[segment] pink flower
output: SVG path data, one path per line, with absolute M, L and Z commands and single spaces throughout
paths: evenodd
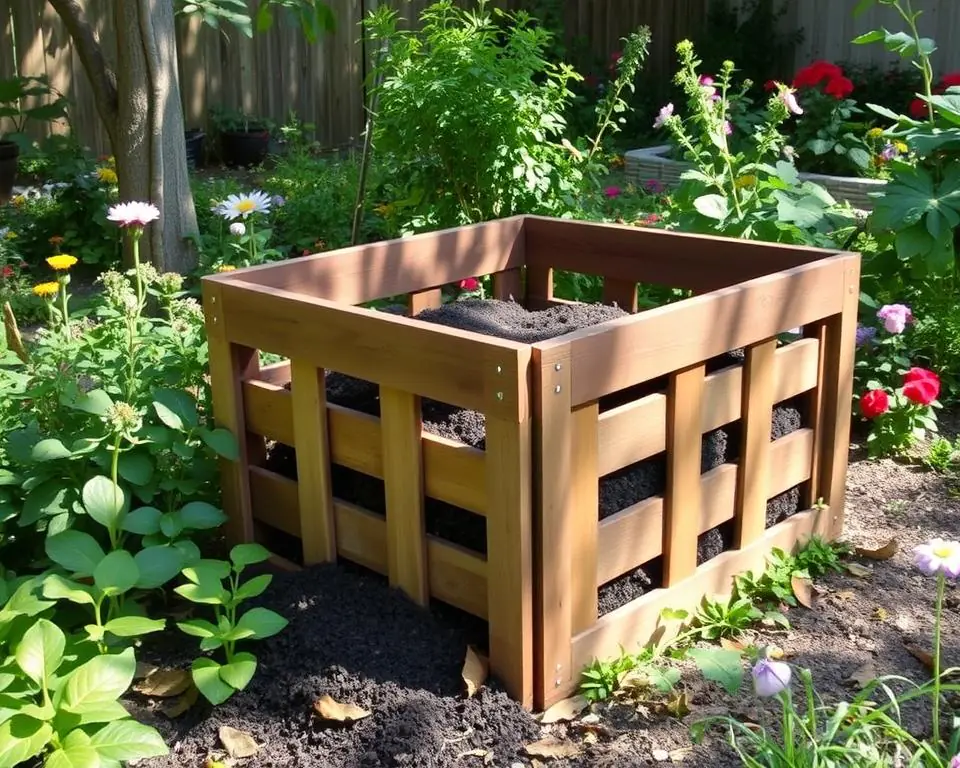
M 5 265 L 0 271 L 0 275 L 4 278 L 10 278 L 14 276 L 14 271 L 12 267 Z
M 479 290 L 480 286 L 480 281 L 475 277 L 471 277 L 460 281 L 459 287 L 462 291 L 471 292 Z
M 726 119 L 723 123 L 723 128 L 724 134 L 728 136 L 733 133 L 733 128 L 731 123 Z
M 960 542 L 952 541 L 946 541 L 938 538 L 932 540 L 928 543 L 917 546 L 913 551 L 915 565 L 926 575 L 935 575 L 942 572 L 944 576 L 954 580 L 960 576 Z
M 664 191 L 664 186 L 660 180 L 651 178 L 644 182 L 644 190 L 653 194 L 659 194 Z
M 914 318 L 909 307 L 901 304 L 896 304 L 892 305 L 884 305 L 877 313 L 877 317 L 882 321 L 887 332 L 894 334 L 899 334 L 903 332 L 907 324 L 914 322 Z
M 796 96 L 796 90 L 789 88 L 784 88 L 781 93 L 780 97 L 790 113 L 796 115 L 802 115 L 803 111 L 798 102 Z
M 776 696 L 789 688 L 793 671 L 787 663 L 765 659 L 760 659 L 755 665 L 751 672 L 756 694 L 760 697 L 767 698 Z
M 655 129 L 661 128 L 674 113 L 674 106 L 671 102 L 661 108 L 653 125 Z
M 159 210 L 153 204 L 141 202 L 126 202 L 109 207 L 107 216 L 108 220 L 115 222 L 122 228 L 133 227 L 143 228 L 149 223 L 158 219 L 160 215 Z
M 620 187 L 616 186 L 610 186 L 603 191 L 607 198 L 613 199 L 621 195 L 622 191 Z
M 710 75 L 704 75 L 699 78 L 699 83 L 706 97 L 713 99 L 715 98 L 717 89 L 714 86 L 715 81 Z

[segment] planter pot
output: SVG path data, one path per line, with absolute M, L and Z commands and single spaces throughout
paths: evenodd
M 850 417 L 849 391 L 858 300 L 859 254 L 537 217 L 517 217 L 394 241 L 350 248 L 203 278 L 204 308 L 211 328 L 210 353 L 214 410 L 221 425 L 248 436 L 249 451 L 222 466 L 229 537 L 259 540 L 277 555 L 309 564 L 343 558 L 379 572 L 422 605 L 436 598 L 488 621 L 491 668 L 515 698 L 540 710 L 577 690 L 582 665 L 649 641 L 663 631 L 662 608 L 694 610 L 705 594 L 729 591 L 735 574 L 761 567 L 773 547 L 788 550 L 813 531 L 831 539 L 841 533 Z M 550 322 L 560 335 L 529 343 L 520 328 L 537 328 L 538 314 L 512 325 L 514 341 L 475 332 L 493 327 L 490 314 L 469 333 L 450 325 L 355 307 L 375 299 L 407 295 L 410 315 L 440 305 L 440 288 L 479 274 L 493 274 L 493 298 L 517 303 L 516 312 L 554 307 L 569 321 L 578 305 L 554 299 L 552 274 L 561 269 L 603 276 L 605 323 Z M 618 496 L 617 512 L 604 516 L 601 479 L 654 459 L 659 484 L 651 495 Z M 658 587 L 601 616 L 598 593 L 607 583 L 646 567 L 659 569 Z M 483 448 L 471 428 L 439 435 L 424 427 L 421 398 L 446 403 L 460 424 L 481 424 Z M 637 282 L 686 288 L 696 297 L 638 313 Z M 705 473 L 702 458 L 714 432 L 736 422 L 735 453 Z M 724 525 L 737 535 L 734 547 L 699 558 L 699 536 Z M 773 432 L 782 405 L 799 398 L 809 410 L 808 420 Z M 279 474 L 266 452 L 267 442 L 295 451 L 293 472 Z M 771 518 L 767 501 L 793 490 L 793 515 Z M 372 394 L 346 397 L 335 376 L 348 376 Z M 289 361 L 261 368 L 257 350 L 276 352 Z M 777 334 L 801 326 L 806 337 L 781 346 Z M 713 364 L 741 347 L 738 363 Z M 374 273 L 378 280 L 345 278 Z
M 185 132 L 186 154 L 188 167 L 192 170 L 205 166 L 205 133 L 200 129 L 190 129 Z
M 670 188 L 679 185 L 681 174 L 691 167 L 688 163 L 671 159 L 668 155 L 673 147 L 663 145 L 629 151 L 625 154 L 625 171 L 629 180 L 638 185 L 654 178 Z M 839 202 L 846 202 L 856 209 L 871 211 L 875 202 L 870 193 L 884 190 L 886 182 L 882 180 L 839 176 L 803 172 L 799 174 L 801 180 L 814 182 L 822 186 Z
M 6 203 L 10 198 L 12 194 L 12 190 L 17 176 L 19 149 L 18 145 L 13 142 L 7 141 L 0 141 L 0 204 Z
M 247 132 L 239 131 L 230 131 L 222 133 L 220 139 L 221 143 L 222 159 L 227 166 L 234 167 L 249 167 L 261 164 L 267 156 L 270 145 L 270 132 L 265 130 Z

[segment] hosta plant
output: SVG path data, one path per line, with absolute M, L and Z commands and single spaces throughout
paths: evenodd
M 273 578 L 268 574 L 261 574 L 241 583 L 240 578 L 245 567 L 268 560 L 269 552 L 259 544 L 240 544 L 232 548 L 229 561 L 203 560 L 183 571 L 188 583 L 176 588 L 176 592 L 191 602 L 213 606 L 214 621 L 195 619 L 178 623 L 178 627 L 187 634 L 199 638 L 201 651 L 223 650 L 225 664 L 208 656 L 198 657 L 191 666 L 192 676 L 198 690 L 213 704 L 220 704 L 236 692 L 245 688 L 257 670 L 257 659 L 253 653 L 237 650 L 237 642 L 264 639 L 279 633 L 287 624 L 287 620 L 269 608 L 255 607 L 240 613 L 238 609 L 242 603 L 263 593 Z

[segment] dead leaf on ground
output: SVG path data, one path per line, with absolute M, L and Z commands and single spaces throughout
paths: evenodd
M 671 761 L 676 763 L 683 762 L 687 757 L 691 755 L 693 751 L 693 747 L 683 747 L 670 751 L 669 757 Z
M 869 661 L 859 667 L 846 678 L 846 682 L 856 684 L 859 688 L 863 688 L 878 676 L 873 662 Z
M 856 593 L 850 590 L 846 590 L 833 593 L 834 599 L 841 602 L 844 602 L 854 598 L 856 595 Z
M 476 757 L 481 758 L 484 764 L 488 765 L 493 761 L 494 755 L 492 751 L 480 748 L 476 748 L 463 752 L 458 755 L 458 759 L 466 757 Z
M 688 697 L 686 693 L 681 693 L 676 696 L 665 703 L 664 708 L 666 712 L 677 719 L 681 719 L 690 712 Z
M 814 593 L 813 584 L 810 579 L 794 575 L 791 578 L 791 587 L 798 602 L 806 608 L 812 609 L 814 604 Z
M 464 663 L 462 670 L 462 678 L 466 686 L 467 697 L 472 698 L 483 685 L 487 677 L 489 670 L 489 663 L 487 658 L 475 650 L 473 646 L 468 646 Z
M 540 757 L 550 759 L 572 758 L 580 754 L 580 748 L 572 742 L 549 736 L 534 743 L 530 744 L 525 747 L 526 754 L 531 757 Z
M 861 578 L 867 578 L 872 574 L 872 570 L 860 564 L 851 562 L 846 564 L 847 571 L 854 576 Z
M 932 670 L 934 663 L 933 657 L 931 653 L 918 646 L 911 644 L 906 644 L 905 647 L 908 652 L 928 668 Z
M 894 538 L 881 547 L 876 549 L 869 549 L 857 547 L 855 550 L 856 555 L 873 560 L 882 561 L 891 559 L 897 553 L 899 546 L 897 539 Z
M 548 708 L 543 714 L 540 722 L 545 725 L 563 721 L 569 721 L 575 719 L 589 705 L 589 701 L 582 695 L 576 695 L 560 701 Z
M 324 720 L 345 723 L 355 722 L 370 716 L 370 712 L 356 705 L 339 703 L 326 693 L 314 702 L 313 707 L 315 714 Z
M 174 698 L 170 698 L 158 707 L 158 710 L 168 718 L 173 719 L 180 716 L 190 709 L 197 702 L 199 695 L 199 691 L 196 687 L 192 685 L 182 694 Z
M 741 652 L 748 648 L 747 644 L 741 642 L 727 637 L 721 637 L 719 642 L 721 647 L 726 650 L 731 650 Z
M 882 622 L 887 620 L 889 617 L 889 613 L 883 606 L 879 606 L 874 609 L 871 617 L 876 621 Z
M 224 746 L 230 756 L 234 758 L 246 758 L 255 755 L 259 750 L 259 746 L 250 734 L 228 726 L 220 726 L 218 733 L 221 742 Z
M 160 669 L 155 665 L 140 661 L 137 661 L 134 676 L 134 680 L 140 680 L 146 678 Z
M 193 683 L 189 670 L 179 669 L 157 669 L 132 687 L 135 691 L 148 696 L 164 698 L 176 696 L 185 692 Z
M 596 731 L 587 731 L 583 738 L 583 743 L 586 745 L 595 745 L 598 741 L 598 737 Z

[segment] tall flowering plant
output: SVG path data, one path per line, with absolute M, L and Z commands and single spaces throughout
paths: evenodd
M 281 195 L 270 195 L 260 190 L 255 190 L 249 193 L 231 194 L 221 201 L 214 202 L 211 209 L 222 221 L 226 231 L 221 226 L 221 235 L 225 240 L 226 248 L 218 247 L 212 259 L 204 266 L 210 271 L 221 271 L 260 264 L 281 258 L 281 252 L 270 245 L 273 233 L 266 220 L 272 209 L 281 207 L 286 203 Z

